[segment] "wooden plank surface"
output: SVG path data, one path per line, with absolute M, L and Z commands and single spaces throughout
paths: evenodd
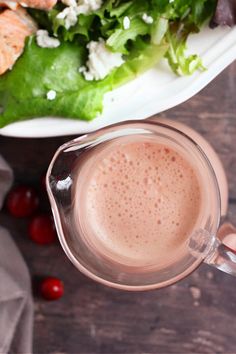
M 76 271 L 64 254 L 58 243 L 49 247 L 40 247 L 27 240 L 27 222 L 23 220 L 14 220 L 3 210 L 0 216 L 0 222 L 9 228 L 24 256 L 30 269 L 32 276 L 51 275 L 60 277 L 65 283 L 65 295 L 59 302 L 49 303 L 35 297 L 34 353 L 41 353 L 156 353 L 200 353 L 236 353 L 236 279 L 204 265 L 186 279 L 177 284 L 162 290 L 142 293 L 128 293 L 107 288 L 95 283 Z M 219 154 L 226 169 L 230 188 L 229 218 L 235 222 L 236 207 L 236 62 L 228 68 L 213 82 L 199 94 L 187 102 L 160 115 L 189 124 L 207 138 Z M 45 170 L 56 148 L 71 137 L 44 139 L 17 139 L 0 137 L 0 152 L 13 167 L 16 183 L 29 183 L 38 188 L 40 176 Z M 45 208 L 49 206 L 44 202 Z

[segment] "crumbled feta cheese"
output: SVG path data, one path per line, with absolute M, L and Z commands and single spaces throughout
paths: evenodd
M 92 81 L 94 79 L 93 75 L 89 72 L 88 72 L 86 67 L 85 66 L 81 66 L 79 69 L 79 72 L 82 73 L 83 73 L 84 77 L 87 81 Z
M 61 19 L 65 21 L 65 28 L 68 29 L 73 26 L 77 23 L 77 16 L 81 14 L 85 14 L 86 15 L 92 12 L 97 10 L 101 7 L 102 3 L 102 0 L 79 0 L 77 4 L 75 0 L 63 0 L 64 5 L 65 4 L 69 6 L 67 7 L 56 16 L 57 19 Z
M 145 12 L 142 16 L 142 20 L 146 23 L 148 24 L 152 24 L 153 23 L 153 19 L 150 15 L 149 17 Z
M 87 70 L 85 66 L 82 66 L 78 69 L 79 73 L 83 73 Z
M 53 37 L 50 37 L 48 31 L 46 30 L 38 30 L 36 33 L 36 41 L 38 45 L 39 46 L 43 48 L 55 48 L 59 46 L 60 46 L 60 41 L 57 39 Z
M 77 22 L 77 6 L 71 6 L 67 7 L 55 17 L 58 19 L 60 19 L 64 20 L 64 24 L 66 29 L 68 30 L 70 27 L 74 26 Z
M 84 11 L 79 13 L 87 14 L 91 12 L 91 11 L 95 11 L 99 9 L 101 7 L 102 3 L 103 0 L 79 0 L 78 3 L 78 8 L 80 8 L 80 11 Z
M 56 95 L 56 91 L 52 90 L 51 90 L 47 92 L 47 99 L 50 100 L 54 100 L 55 99 L 57 94 Z
M 75 0 L 61 0 L 62 3 L 67 6 L 77 6 L 77 1 Z
M 77 6 L 77 1 L 75 0 L 61 0 L 61 2 L 67 6 Z
M 130 27 L 130 20 L 128 16 L 125 16 L 123 20 L 123 26 L 125 30 L 129 29 Z
M 80 68 L 79 71 L 82 72 L 86 80 L 90 81 L 93 80 L 100 80 L 104 78 L 115 68 L 120 66 L 125 62 L 122 58 L 122 53 L 114 53 L 109 50 L 105 45 L 104 40 L 100 38 L 99 41 L 91 41 L 87 46 L 89 51 L 88 60 L 86 63 L 87 69 L 84 70 L 84 66 Z

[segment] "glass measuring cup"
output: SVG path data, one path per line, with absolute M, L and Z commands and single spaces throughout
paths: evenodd
M 51 204 L 59 239 L 65 252 L 74 265 L 87 276 L 106 285 L 125 290 L 146 290 L 164 287 L 182 279 L 193 271 L 203 262 L 210 264 L 228 273 L 236 275 L 236 255 L 233 250 L 221 243 L 217 235 L 224 236 L 230 233 L 234 233 L 233 227 L 229 225 L 220 226 L 221 215 L 226 211 L 226 206 L 221 207 L 225 202 L 220 193 L 220 186 L 222 179 L 216 178 L 215 172 L 207 156 L 198 143 L 189 136 L 190 133 L 180 126 L 176 128 L 170 121 L 136 121 L 128 122 L 111 126 L 90 134 L 84 135 L 65 144 L 58 149 L 49 167 L 47 175 L 47 188 Z M 158 140 L 171 145 L 189 158 L 198 170 L 205 196 L 203 216 L 194 230 L 188 237 L 185 253 L 181 260 L 158 271 L 155 267 L 133 267 L 118 263 L 108 258 L 104 258 L 102 254 L 91 248 L 74 223 L 74 212 L 75 184 L 77 179 L 78 167 L 82 169 L 88 157 L 88 152 L 96 154 L 96 149 L 103 144 L 119 137 L 139 135 L 151 135 Z

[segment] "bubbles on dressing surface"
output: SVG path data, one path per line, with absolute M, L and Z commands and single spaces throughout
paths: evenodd
M 190 163 L 172 149 L 158 143 L 146 142 L 134 142 L 113 146 L 102 157 L 89 172 L 89 176 L 86 181 L 86 188 L 84 205 L 85 205 L 83 218 L 90 224 L 86 226 L 94 242 L 98 241 L 111 252 L 120 257 L 124 257 L 149 264 L 158 258 L 161 262 L 168 252 L 170 256 L 184 241 L 193 228 L 199 213 L 201 201 L 201 196 L 198 178 Z

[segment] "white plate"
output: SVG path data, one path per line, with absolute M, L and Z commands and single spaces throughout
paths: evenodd
M 91 122 L 87 122 L 68 119 L 50 118 L 39 118 L 12 124 L 0 129 L 0 134 L 15 137 L 48 137 L 75 134 L 79 134 L 95 130 L 110 124 L 126 120 L 143 119 L 160 112 L 175 106 L 185 101 L 197 93 L 211 81 L 226 67 L 236 59 L 236 28 L 217 28 L 213 30 L 205 28 L 201 33 L 190 37 L 188 45 L 189 51 L 200 54 L 207 69 L 202 73 L 198 72 L 189 77 L 178 77 L 173 74 L 165 61 L 161 61 L 157 66 L 140 77 L 116 90 L 106 94 L 104 101 L 104 109 L 103 114 Z

